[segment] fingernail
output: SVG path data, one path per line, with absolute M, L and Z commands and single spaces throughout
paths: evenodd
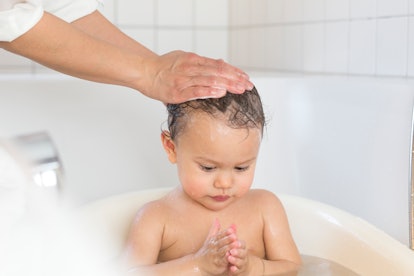
M 252 90 L 254 88 L 254 84 L 250 82 L 248 84 L 248 89 L 246 90 Z
M 246 90 L 246 86 L 239 83 L 236 85 L 236 89 L 241 92 L 244 92 Z
M 243 72 L 240 74 L 243 78 L 244 78 L 248 80 L 250 79 L 249 75 L 247 73 Z

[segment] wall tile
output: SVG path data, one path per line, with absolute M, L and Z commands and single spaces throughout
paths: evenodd
M 24 75 L 32 74 L 32 68 L 30 67 L 13 67 L 1 66 L 0 64 L 0 74 L 3 75 L 13 75 L 26 74 Z
M 2 49 L 0 49 L 0 66 L 5 67 L 19 67 L 26 66 L 30 67 L 31 65 L 31 60 L 28 59 L 18 55 L 12 53 Z
M 268 24 L 277 23 L 281 22 L 282 20 L 282 15 L 284 3 L 284 0 L 267 0 L 267 5 L 266 3 L 267 8 L 266 21 Z
M 376 15 L 377 0 L 350 0 L 350 17 L 353 18 L 372 18 L 376 16 Z
M 299 25 L 292 25 L 284 27 L 283 34 L 283 43 L 284 41 L 283 50 L 283 61 L 282 66 L 285 70 L 292 71 L 299 71 L 303 70 L 303 27 Z
M 55 75 L 59 75 L 64 74 L 49 68 L 37 63 L 33 62 L 32 68 L 33 68 L 32 70 L 34 74 L 40 74 Z
M 412 15 L 414 15 L 414 0 L 409 0 L 409 13 Z
M 195 44 L 195 52 L 200 55 L 206 56 L 211 58 L 228 60 L 228 30 L 198 30 L 195 34 L 196 39 Z
M 154 1 L 150 0 L 131 1 L 125 0 L 119 0 L 116 2 L 117 6 L 117 14 L 116 16 L 118 25 L 154 25 L 154 10 L 155 6 Z
M 309 1 L 307 0 L 284 0 L 283 7 L 282 21 L 285 22 L 299 22 L 303 20 L 303 11 L 304 1 Z
M 279 26 L 273 26 L 275 27 L 266 28 L 265 33 L 265 52 L 266 60 L 265 67 L 269 69 L 273 69 L 275 70 L 283 68 L 284 48 L 284 34 L 283 27 Z
M 414 17 L 410 17 L 409 22 L 409 31 L 408 54 L 408 76 L 413 77 L 414 77 Z
M 391 0 L 393 1 L 387 0 L 377 0 L 377 15 L 380 16 L 386 16 L 401 15 L 405 15 L 409 12 L 407 10 L 408 4 L 408 0 Z
M 325 2 L 328 0 L 312 0 L 314 1 L 305 0 L 304 3 L 304 21 L 320 21 L 325 19 Z
M 303 61 L 303 67 L 304 71 L 309 72 L 322 72 L 324 68 L 324 54 L 325 50 L 324 43 L 324 23 L 317 23 L 315 24 L 308 24 L 304 26 L 304 39 L 303 43 L 304 47 L 303 52 L 304 52 Z
M 189 26 L 193 24 L 193 0 L 173 0 L 175 1 L 167 0 L 158 0 L 158 25 L 163 26 Z
M 268 1 L 266 0 L 253 0 L 255 1 L 250 1 L 250 24 L 255 25 L 260 24 L 264 24 L 266 23 L 267 15 L 267 5 Z
M 115 24 L 118 24 L 115 21 L 116 16 L 115 15 L 115 0 L 106 0 L 103 4 L 99 6 L 98 10 L 110 21 Z
M 350 21 L 350 31 L 349 64 L 349 73 L 354 74 L 375 75 L 375 63 L 376 27 L 376 20 L 358 20 L 356 21 Z
M 9 52 L 2 49 L 0 49 L 0 73 L 3 74 L 28 74 L 32 73 L 33 64 L 34 64 L 31 60 Z
M 349 0 L 326 0 L 326 17 L 324 17 L 328 20 L 347 19 L 349 18 Z
M 227 26 L 229 18 L 229 8 L 228 1 L 216 0 L 197 0 L 194 2 L 195 8 L 195 22 L 196 26 Z
M 407 55 L 407 36 L 408 18 L 388 18 L 386 19 L 379 19 L 377 25 L 377 74 L 382 75 L 406 75 Z
M 250 0 L 229 0 L 230 25 L 233 26 L 241 26 L 249 24 L 250 20 Z
M 326 38 L 325 43 L 325 68 L 326 72 L 333 73 L 347 73 L 348 67 L 348 48 L 349 26 L 349 22 L 332 22 L 330 23 L 326 23 L 325 28 L 326 33 L 325 34 Z
M 230 37 L 230 42 L 229 59 L 230 63 L 244 68 L 248 66 L 248 60 L 249 60 L 248 56 L 249 48 L 248 50 L 249 40 L 248 31 L 244 29 L 238 29 L 240 30 L 235 30 L 231 32 Z
M 192 52 L 194 51 L 193 42 L 193 34 L 192 30 L 181 30 L 159 29 L 157 38 L 158 42 L 157 53 L 162 54 L 175 50 L 191 51 Z
M 255 68 L 265 68 L 266 61 L 265 44 L 265 32 L 264 28 L 257 27 L 259 28 L 253 28 L 249 29 L 249 41 L 248 39 L 249 47 L 249 54 L 248 52 L 249 60 L 249 65 Z

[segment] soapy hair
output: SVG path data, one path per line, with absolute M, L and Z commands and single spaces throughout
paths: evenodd
M 226 120 L 226 124 L 230 127 L 238 129 L 241 128 L 247 128 L 245 129 L 256 128 L 263 131 L 265 123 L 265 118 L 261 100 L 256 88 L 254 88 L 241 94 L 234 94 L 227 91 L 226 95 L 220 98 L 212 98 L 192 100 L 178 104 L 167 104 L 168 118 L 168 129 L 170 133 L 170 137 L 173 141 L 179 134 L 183 132 L 191 115 L 195 112 L 204 112 L 216 119 L 222 119 Z

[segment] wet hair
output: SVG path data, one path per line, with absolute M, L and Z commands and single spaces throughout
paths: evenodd
M 262 132 L 265 124 L 265 118 L 260 97 L 255 87 L 251 90 L 240 94 L 234 94 L 227 91 L 226 95 L 220 98 L 212 98 L 192 100 L 178 104 L 167 104 L 168 118 L 168 129 L 170 133 L 170 138 L 173 140 L 185 129 L 190 115 L 195 112 L 204 112 L 215 118 L 225 118 L 228 126 L 236 129 L 243 128 L 249 129 L 254 128 L 260 129 Z

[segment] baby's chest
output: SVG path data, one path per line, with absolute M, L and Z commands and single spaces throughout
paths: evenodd
M 170 260 L 175 259 L 191 254 L 195 253 L 201 249 L 208 241 L 213 221 L 206 220 L 186 221 L 186 222 L 178 220 L 174 223 L 167 226 L 163 236 L 162 245 L 159 256 L 158 261 L 163 262 Z M 220 222 L 221 227 L 220 231 L 224 231 L 233 224 L 235 225 L 237 238 L 245 242 L 246 246 L 251 253 L 257 256 L 263 257 L 265 254 L 265 250 L 263 240 L 263 225 L 258 221 L 246 219 L 242 221 L 226 221 L 224 220 Z

